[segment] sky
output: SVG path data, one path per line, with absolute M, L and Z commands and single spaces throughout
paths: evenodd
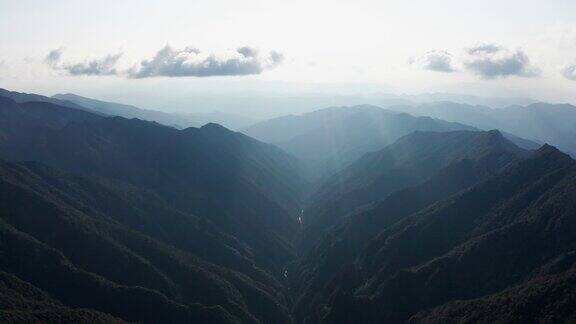
M 48 95 L 67 92 L 150 107 L 162 106 L 166 109 L 186 109 L 186 100 L 195 97 L 212 98 L 250 96 L 295 96 L 317 92 L 346 95 L 364 92 L 403 93 L 449 92 L 492 97 L 528 97 L 543 101 L 576 103 L 576 0 L 525 0 L 473 1 L 455 0 L 419 1 L 325 0 L 259 1 L 252 0 L 236 1 L 213 0 L 207 1 L 86 0 L 16 1 L 0 0 L 0 87 L 18 91 L 33 92 Z

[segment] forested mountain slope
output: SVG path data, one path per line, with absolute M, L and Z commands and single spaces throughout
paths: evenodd
M 447 318 L 451 321 L 462 319 L 488 321 L 498 314 L 505 321 L 517 322 L 526 319 L 537 321 L 574 318 L 574 290 L 567 290 L 573 280 L 574 256 L 576 245 L 576 219 L 574 213 L 576 177 L 575 161 L 551 146 L 544 146 L 527 159 L 507 168 L 501 173 L 457 194 L 381 228 L 381 232 L 372 239 L 352 266 L 340 276 L 324 312 L 318 315 L 322 322 L 342 323 L 354 318 L 357 322 L 376 323 L 380 322 L 427 321 L 441 322 Z M 487 305 L 501 303 L 494 314 L 487 312 Z M 523 307 L 527 301 L 533 302 L 535 309 Z
M 75 322 L 114 323 L 350 323 L 563 322 L 576 320 L 576 296 L 574 288 L 576 265 L 576 161 L 548 144 L 533 152 L 515 145 L 522 140 L 496 130 L 480 131 L 467 126 L 383 110 L 375 107 L 335 108 L 302 116 L 281 118 L 260 129 L 274 138 L 286 151 L 215 124 L 181 130 L 152 122 L 108 116 L 26 94 L 9 93 L 0 99 L 0 321 L 50 323 Z M 312 166 L 327 168 L 327 172 L 311 178 Z M 309 183 L 323 179 L 319 187 Z

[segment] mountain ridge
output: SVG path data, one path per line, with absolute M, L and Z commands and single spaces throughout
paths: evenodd
M 215 123 L 180 129 L 140 119 L 101 115 L 44 101 L 18 102 L 0 95 L 0 255 L 0 317 L 3 321 L 52 322 L 82 322 L 337 323 L 523 321 L 554 321 L 576 318 L 576 298 L 571 287 L 576 277 L 576 220 L 572 212 L 576 207 L 576 161 L 548 143 L 533 151 L 520 148 L 507 134 L 495 129 L 486 131 L 430 118 L 420 118 L 371 106 L 333 108 L 311 114 L 320 118 L 303 125 L 300 142 L 314 146 L 331 136 L 315 136 L 329 129 L 324 135 L 345 134 L 333 138 L 344 153 L 347 146 L 358 148 L 347 167 L 329 178 L 313 194 L 301 161 L 272 144 L 268 144 Z M 375 136 L 378 140 L 363 144 Z
M 431 207 L 409 217 L 380 233 L 372 242 L 361 259 L 362 276 L 368 276 L 368 283 L 351 296 L 343 293 L 333 301 L 337 306 L 344 302 L 349 306 L 331 309 L 335 313 L 327 314 L 326 321 L 356 316 L 367 321 L 406 321 L 416 309 L 426 308 L 456 299 L 471 299 L 498 293 L 508 286 L 528 282 L 530 271 L 536 271 L 560 254 L 570 251 L 573 243 L 574 220 L 565 216 L 574 200 L 567 199 L 557 200 L 559 193 L 573 195 L 575 161 L 568 156 L 549 146 L 545 146 L 527 159 L 509 167 L 500 174 Z M 410 287 L 401 299 L 394 297 L 402 287 Z M 464 206 L 468 206 L 468 213 L 460 218 L 458 211 Z M 558 211 L 544 207 L 560 204 Z M 415 244 L 410 242 L 416 242 L 427 248 L 418 250 Z M 442 276 L 432 276 L 438 269 L 442 269 Z M 564 228 L 553 226 L 554 222 L 560 222 Z M 555 300 L 550 300 L 548 304 L 553 305 Z M 517 256 L 511 260 L 510 253 Z M 472 265 L 483 265 L 479 269 Z M 440 231 L 445 236 L 439 237 Z M 527 200 L 534 203 L 526 204 Z

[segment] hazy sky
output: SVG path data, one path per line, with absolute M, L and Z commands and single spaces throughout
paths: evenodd
M 108 99 L 125 98 L 124 102 L 143 104 L 160 102 L 170 96 L 297 93 L 309 91 L 329 91 L 345 93 L 372 91 L 411 93 L 444 91 L 489 96 L 523 96 L 558 102 L 576 102 L 576 0 L 531 0 L 467 1 L 460 0 L 412 1 L 334 1 L 271 1 L 228 1 L 220 0 L 200 1 L 58 0 L 42 1 L 22 0 L 16 1 L 0 0 L 0 87 L 23 91 L 44 93 L 71 92 Z

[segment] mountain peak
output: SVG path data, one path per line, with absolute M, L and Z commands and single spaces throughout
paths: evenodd
M 200 127 L 203 129 L 226 129 L 227 131 L 227 128 L 217 123 L 209 122 L 211 123 L 207 123 L 204 125 Z
M 215 133 L 231 133 L 232 131 L 225 127 L 217 123 L 210 122 L 200 127 L 199 129 L 206 132 Z
M 493 130 L 486 131 L 486 133 L 492 136 L 499 137 L 499 138 L 503 138 L 503 137 L 502 133 L 499 130 L 495 129 L 491 129 Z
M 62 98 L 71 97 L 82 98 L 86 98 L 72 93 L 63 93 L 61 94 L 56 94 L 51 97 L 54 98 L 58 99 Z
M 486 142 L 488 144 L 506 144 L 510 142 L 503 136 L 503 134 L 498 130 L 495 129 L 484 132 L 480 138 Z
M 537 150 L 531 155 L 531 160 L 540 163 L 562 166 L 569 166 L 574 164 L 576 162 L 569 155 L 564 153 L 555 147 L 548 144 L 544 144 Z
M 534 155 L 542 156 L 547 155 L 560 155 L 568 157 L 569 156 L 564 153 L 563 153 L 558 149 L 554 146 L 551 145 L 547 143 L 543 144 L 538 150 L 537 149 Z

